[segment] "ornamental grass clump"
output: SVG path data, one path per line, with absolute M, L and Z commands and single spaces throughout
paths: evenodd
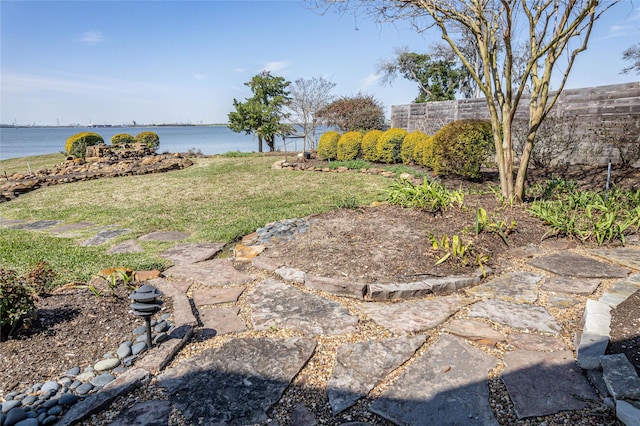
M 340 136 L 339 132 L 332 131 L 328 131 L 323 133 L 318 142 L 318 148 L 317 153 L 320 158 L 324 160 L 337 160 L 338 143 Z
M 77 158 L 85 158 L 86 154 L 86 147 L 104 143 L 104 139 L 99 135 L 95 133 L 91 132 L 82 132 L 77 134 L 76 134 L 69 137 L 66 142 L 65 147 L 67 155 L 71 155 Z
M 488 160 L 493 139 L 491 124 L 488 120 L 459 120 L 447 124 L 436 133 L 433 138 L 432 170 L 439 175 L 450 175 L 473 179 L 479 178 L 481 166 Z
M 379 130 L 370 130 L 363 136 L 361 149 L 363 157 L 366 161 L 377 162 L 379 159 L 377 149 L 378 140 L 383 133 L 383 131 Z
M 353 132 L 348 132 L 342 135 L 338 141 L 337 152 L 337 159 L 340 161 L 346 161 L 353 160 L 359 157 L 361 152 L 361 148 L 362 140 L 363 136 L 361 132 L 355 131 L 351 131 Z
M 377 154 L 379 158 L 377 161 L 390 164 L 398 163 L 401 161 L 400 150 L 404 139 L 407 134 L 406 130 L 397 128 L 391 128 L 383 133 L 380 137 L 377 144 Z
M 402 144 L 400 153 L 401 159 L 404 164 L 414 163 L 416 164 L 420 164 L 422 159 L 415 156 L 416 148 L 419 142 L 428 138 L 430 136 L 418 130 L 415 130 L 404 137 Z

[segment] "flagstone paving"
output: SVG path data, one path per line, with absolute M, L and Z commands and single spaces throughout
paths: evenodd
M 587 401 L 594 401 L 598 399 L 593 389 L 574 362 L 572 351 L 548 352 L 541 352 L 518 350 L 504 354 L 505 369 L 502 375 L 502 380 L 505 384 L 515 407 L 518 418 L 522 418 L 546 415 L 568 410 L 579 410 L 588 406 Z
M 356 338 L 353 342 L 336 345 L 323 392 L 333 413 L 346 412 L 365 398 L 366 410 L 397 424 L 498 424 L 489 402 L 489 376 L 498 370 L 519 419 L 581 409 L 600 398 L 582 374 L 581 366 L 605 398 L 609 388 L 621 398 L 615 399 L 619 417 L 629 424 L 640 424 L 640 411 L 634 406 L 636 395 L 619 389 L 640 389 L 640 381 L 619 358 L 601 358 L 609 338 L 610 310 L 640 288 L 640 248 L 620 248 L 590 251 L 598 259 L 574 253 L 575 245 L 553 242 L 525 248 L 522 253 L 536 272 L 511 270 L 487 282 L 444 296 L 416 296 L 415 292 L 393 292 L 394 301 L 364 299 L 370 283 L 352 283 L 307 276 L 306 272 L 284 268 L 264 279 L 281 265 L 276 259 L 255 258 L 251 268 L 264 269 L 258 275 L 237 270 L 230 259 L 212 259 L 225 247 L 222 243 L 194 244 L 179 243 L 162 254 L 176 265 L 164 271 L 164 278 L 152 280 L 173 298 L 181 294 L 182 300 L 173 304 L 173 318 L 191 318 L 181 322 L 180 337 L 195 335 L 204 340 L 224 335 L 223 343 L 177 360 L 158 374 L 168 361 L 154 364 L 153 350 L 138 365 L 157 377 L 152 382 L 166 391 L 166 399 L 137 403 L 117 416 L 114 424 L 166 424 L 174 407 L 189 424 L 231 424 L 274 423 L 273 412 L 296 377 L 296 387 L 305 382 L 301 373 L 327 338 Z M 188 236 L 184 233 L 151 234 L 110 247 L 106 243 L 131 230 L 111 226 L 98 228 L 89 223 L 67 224 L 56 221 L 22 221 L 0 220 L 0 226 L 38 231 L 47 230 L 57 236 L 80 230 L 88 237 L 80 245 L 102 245 L 112 253 L 139 247 L 135 240 L 178 241 Z M 563 309 L 582 302 L 585 307 L 584 328 L 573 345 L 568 344 L 559 319 L 539 303 L 541 291 L 545 305 Z M 297 401 L 290 412 L 290 424 L 311 425 L 318 423 L 310 406 Z M 373 324 L 388 332 L 389 338 L 359 338 L 363 329 Z M 597 300 L 589 298 L 605 279 L 618 279 Z M 66 425 L 84 416 L 74 408 L 73 419 L 61 420 Z M 288 337 L 264 337 L 280 330 Z
M 630 271 L 627 269 L 613 265 L 571 252 L 562 252 L 535 258 L 528 263 L 543 270 L 563 276 L 568 276 L 582 278 L 625 278 Z
M 325 334 L 333 335 L 349 333 L 357 331 L 358 318 L 352 315 L 340 304 L 322 297 L 310 294 L 279 281 L 268 279 L 258 285 L 246 298 L 251 308 L 251 318 L 256 330 L 264 330 L 272 328 L 289 328 L 298 330 L 310 336 Z
M 489 393 L 487 382 L 488 373 L 499 363 L 498 359 L 470 345 L 462 339 L 456 337 L 444 335 L 413 363 L 408 368 L 405 372 L 371 407 L 371 411 L 395 423 L 405 425 L 420 425 L 426 422 L 436 425 L 498 425 L 488 401 Z
M 561 328 L 555 318 L 544 307 L 528 304 L 516 304 L 499 300 L 493 300 L 489 299 L 479 301 L 472 306 L 468 316 L 476 318 L 484 318 L 518 329 L 531 330 L 554 334 L 558 334 Z
M 338 413 L 352 406 L 361 398 L 367 395 L 380 381 L 410 358 L 425 341 L 425 336 L 408 336 L 393 339 L 375 340 L 342 345 L 336 349 L 336 361 L 335 366 L 327 384 L 327 393 L 331 407 L 334 413 Z

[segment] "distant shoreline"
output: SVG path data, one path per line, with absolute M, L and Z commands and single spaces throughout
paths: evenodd
M 22 125 L 0 124 L 0 128 L 143 128 L 166 127 L 203 127 L 224 126 L 228 126 L 228 123 L 199 124 L 177 124 L 143 124 L 129 125 L 125 124 L 111 125 L 110 124 L 100 125 L 92 124 L 94 125 Z

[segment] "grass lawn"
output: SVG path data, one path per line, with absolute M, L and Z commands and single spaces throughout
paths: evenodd
M 321 173 L 272 170 L 271 165 L 278 157 L 222 157 L 195 159 L 193 166 L 184 170 L 160 174 L 102 179 L 48 187 L 23 195 L 10 202 L 0 204 L 0 219 L 61 220 L 66 223 L 89 222 L 99 225 L 116 225 L 134 230 L 114 241 L 111 245 L 157 230 L 188 232 L 188 242 L 234 241 L 269 222 L 324 212 L 345 204 L 345 199 L 363 205 L 384 198 L 384 191 L 391 183 L 387 178 L 357 173 Z M 56 238 L 45 232 L 0 229 L 0 268 L 11 269 L 24 273 L 39 261 L 46 260 L 58 274 L 57 284 L 85 281 L 102 269 L 110 267 L 155 268 L 167 265 L 167 261 L 156 255 L 168 247 L 167 243 L 141 242 L 146 252 L 142 254 L 104 255 L 105 247 L 79 247 L 77 243 L 89 236 L 85 235 L 74 239 Z M 29 157 L 32 170 L 50 166 L 63 159 L 60 155 Z M 0 171 L 25 171 L 26 159 L 0 161 Z

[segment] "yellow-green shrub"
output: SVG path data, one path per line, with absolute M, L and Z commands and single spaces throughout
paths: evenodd
M 117 134 L 111 137 L 111 144 L 114 146 L 129 144 L 135 143 L 135 139 L 132 135 L 128 134 Z
M 337 159 L 340 161 L 346 161 L 355 159 L 359 157 L 361 150 L 362 139 L 363 137 L 362 133 L 357 131 L 354 131 L 345 133 L 340 137 L 338 141 L 337 152 Z
M 433 142 L 433 155 L 432 165 L 434 172 L 440 175 L 455 175 L 472 179 L 480 177 L 480 168 L 487 159 L 492 140 L 492 134 L 491 123 L 486 120 L 459 120 L 447 124 L 434 135 Z
M 406 135 L 402 143 L 401 149 L 400 153 L 402 162 L 406 164 L 413 162 L 419 164 L 423 160 L 415 157 L 414 152 L 415 152 L 415 148 L 420 141 L 429 137 L 428 135 L 418 130 L 416 130 Z
M 378 161 L 391 164 L 400 162 L 401 159 L 400 154 L 400 150 L 403 140 L 407 133 L 406 130 L 397 128 L 391 128 L 383 133 L 380 137 L 377 144 L 377 152 L 379 159 Z
M 86 147 L 104 143 L 103 138 L 99 135 L 95 133 L 91 132 L 82 132 L 77 134 L 76 134 L 69 137 L 66 142 L 65 147 L 67 155 L 72 155 L 78 158 L 85 158 L 86 152 Z
M 138 133 L 135 137 L 135 142 L 143 144 L 150 148 L 154 149 L 154 150 L 158 148 L 160 143 L 159 136 L 154 132 L 148 131 Z
M 432 169 L 433 167 L 433 136 L 427 136 L 427 137 L 418 141 L 414 149 L 414 155 L 415 161 L 420 165 Z
M 328 131 L 323 133 L 318 142 L 318 149 L 317 153 L 320 158 L 326 160 L 333 160 L 337 159 L 338 141 L 340 137 L 340 133 L 333 131 Z
M 366 133 L 363 137 L 362 142 L 361 149 L 363 157 L 365 160 L 374 162 L 378 161 L 377 145 L 379 138 L 384 132 L 380 130 L 371 130 Z

